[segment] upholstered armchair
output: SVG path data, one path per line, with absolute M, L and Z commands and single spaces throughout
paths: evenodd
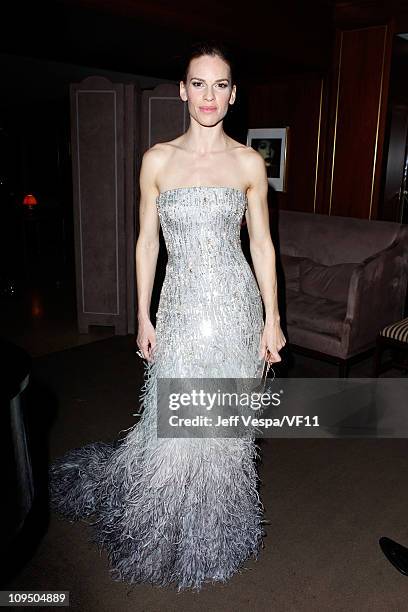
M 290 347 L 295 351 L 338 363 L 340 376 L 347 376 L 349 365 L 367 355 L 374 350 L 378 333 L 386 325 L 401 318 L 404 314 L 407 287 L 408 267 L 408 227 L 398 223 L 289 211 L 279 211 L 277 227 L 278 232 L 273 234 L 277 257 L 278 282 L 280 294 L 280 310 Z

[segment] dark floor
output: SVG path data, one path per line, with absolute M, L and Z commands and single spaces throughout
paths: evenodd
M 18 295 L 14 297 L 0 297 L 0 307 L 1 311 L 0 324 L 0 335 L 14 342 L 23 348 L 33 357 L 40 356 L 113 336 L 114 332 L 114 327 L 91 326 L 89 334 L 79 334 L 77 327 L 75 290 L 71 281 L 64 283 L 59 289 L 48 284 L 36 286 L 18 286 Z
M 265 509 L 267 537 L 258 561 L 251 561 L 225 585 L 207 585 L 200 594 L 139 585 L 130 590 L 128 585 L 111 581 L 106 557 L 87 541 L 88 527 L 82 523 L 71 523 L 47 512 L 45 496 L 18 546 L 13 562 L 3 558 L 3 577 L 9 573 L 10 578 L 1 588 L 32 590 L 70 590 L 71 610 L 84 612 L 139 611 L 151 612 L 188 610 L 237 611 L 252 609 L 257 611 L 374 610 L 407 610 L 408 577 L 402 576 L 384 559 L 377 541 L 384 534 L 408 545 L 408 459 L 408 441 L 404 439 L 311 439 L 269 439 L 260 442 L 260 493 Z M 3 310 L 1 334 L 27 349 L 34 358 L 28 423 L 35 462 L 35 473 L 42 491 L 47 464 L 66 450 L 96 440 L 111 440 L 133 424 L 143 375 L 141 361 L 135 354 L 134 336 L 112 336 L 113 330 L 96 328 L 91 334 L 77 334 L 73 299 L 65 292 L 37 290 Z M 336 366 L 297 355 L 290 371 L 290 376 L 336 376 Z M 371 357 L 351 369 L 350 376 L 371 376 Z M 391 370 L 386 376 L 401 375 Z

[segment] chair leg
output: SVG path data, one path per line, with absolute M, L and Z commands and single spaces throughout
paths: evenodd
M 348 369 L 349 364 L 347 360 L 342 360 L 339 364 L 339 377 L 342 378 L 347 378 L 348 376 Z
M 382 358 L 383 346 L 380 338 L 377 338 L 375 354 L 374 353 L 373 366 L 373 377 L 379 377 L 379 375 L 381 371 L 381 362 Z

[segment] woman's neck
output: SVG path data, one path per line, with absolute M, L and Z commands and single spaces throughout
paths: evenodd
M 229 138 L 222 128 L 222 123 L 212 127 L 204 127 L 198 124 L 196 125 L 192 123 L 183 136 L 181 144 L 185 149 L 185 150 L 199 155 L 224 151 L 229 148 Z

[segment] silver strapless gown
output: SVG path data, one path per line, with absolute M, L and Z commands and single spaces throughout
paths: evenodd
M 157 314 L 156 331 L 157 343 L 154 362 L 145 362 L 145 380 L 140 396 L 141 418 L 124 436 L 111 443 L 96 442 L 69 451 L 50 466 L 50 497 L 52 509 L 71 520 L 91 518 L 91 540 L 108 551 L 113 579 L 134 583 L 146 582 L 162 586 L 174 583 L 179 590 L 190 587 L 199 590 L 206 581 L 227 581 L 251 555 L 257 558 L 264 533 L 263 509 L 257 489 L 258 479 L 255 462 L 258 454 L 253 438 L 158 438 L 156 429 L 157 377 L 232 377 L 256 378 L 261 376 L 263 361 L 259 356 L 259 346 L 264 324 L 262 303 L 258 285 L 241 249 L 240 226 L 247 204 L 245 193 L 232 187 L 181 187 L 162 192 L 157 199 L 157 207 L 168 252 L 168 261 Z

